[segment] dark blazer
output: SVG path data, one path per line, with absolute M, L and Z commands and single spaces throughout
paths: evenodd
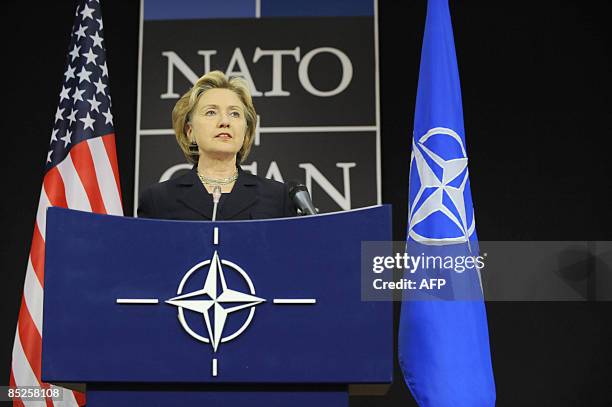
M 241 220 L 275 218 L 296 216 L 296 210 L 289 196 L 287 186 L 279 182 L 258 177 L 239 169 L 239 175 L 231 192 L 222 194 L 217 211 L 217 220 Z M 212 195 L 208 193 L 202 184 L 194 168 L 184 175 L 149 187 L 142 192 L 139 199 L 138 217 L 179 220 L 212 220 Z

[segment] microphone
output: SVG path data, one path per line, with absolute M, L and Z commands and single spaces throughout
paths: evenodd
M 214 186 L 212 194 L 213 198 L 213 208 L 212 221 L 216 221 L 216 219 L 218 204 L 220 200 L 222 194 L 221 187 L 217 185 L 215 186 Z
M 303 184 L 298 183 L 294 181 L 290 181 L 288 184 L 289 188 L 289 195 L 292 200 L 301 213 L 305 215 L 313 215 L 317 214 L 317 210 L 314 206 L 312 202 L 311 198 L 307 189 Z

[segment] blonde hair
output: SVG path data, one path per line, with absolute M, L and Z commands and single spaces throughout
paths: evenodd
M 248 85 L 242 78 L 237 77 L 227 78 L 222 71 L 211 71 L 198 79 L 194 86 L 181 97 L 177 102 L 172 112 L 172 122 L 177 142 L 187 160 L 192 163 L 197 163 L 199 158 L 199 153 L 190 148 L 191 142 L 187 134 L 187 126 L 190 121 L 192 113 L 201 95 L 208 90 L 213 89 L 227 89 L 232 91 L 238 96 L 245 108 L 246 132 L 243 144 L 237 155 L 237 164 L 241 163 L 245 160 L 249 153 L 254 140 L 257 117 Z

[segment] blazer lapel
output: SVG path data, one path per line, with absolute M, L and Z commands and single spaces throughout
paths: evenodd
M 253 205 L 257 202 L 257 192 L 258 187 L 250 175 L 239 169 L 239 176 L 230 194 L 228 194 L 219 209 L 220 213 L 220 220 L 228 220 L 233 218 Z
M 197 175 L 194 167 L 183 179 L 180 184 L 182 191 L 177 199 L 186 206 L 198 213 L 208 220 L 212 219 L 212 210 L 213 206 L 212 199 L 212 195 L 207 192 Z

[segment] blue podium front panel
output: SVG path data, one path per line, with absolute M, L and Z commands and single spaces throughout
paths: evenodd
M 319 389 L 312 391 L 280 389 L 274 390 L 244 390 L 232 388 L 231 391 L 181 390 L 137 389 L 99 389 L 92 385 L 87 390 L 87 407 L 124 407 L 145 406 L 149 407 L 194 406 L 219 407 L 313 407 L 348 407 L 349 403 L 348 392 L 344 389 L 329 390 L 325 389 Z
M 43 352 L 43 380 L 53 382 L 250 383 L 389 383 L 392 376 L 392 304 L 387 302 L 362 302 L 360 298 L 360 253 L 362 241 L 391 240 L 390 206 L 379 206 L 353 211 L 300 218 L 230 222 L 199 222 L 147 220 L 99 215 L 56 208 L 49 209 L 47 220 Z

